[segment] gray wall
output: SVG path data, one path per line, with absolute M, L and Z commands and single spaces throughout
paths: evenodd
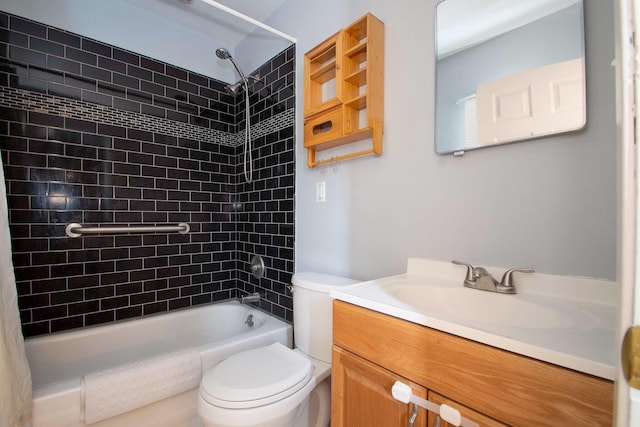
M 321 2 L 289 0 L 266 22 L 298 38 L 297 71 L 297 132 L 302 135 L 303 54 L 335 32 L 370 11 L 385 23 L 385 121 L 384 154 L 377 158 L 360 158 L 317 169 L 306 168 L 306 151 L 298 137 L 296 181 L 296 270 L 341 274 L 365 280 L 404 272 L 407 257 L 424 257 L 441 260 L 459 259 L 477 264 L 506 267 L 531 266 L 541 272 L 615 279 L 616 269 L 616 150 L 614 104 L 614 41 L 613 0 L 585 0 L 587 99 L 587 125 L 585 131 L 469 152 L 462 157 L 442 156 L 434 154 L 434 42 L 433 29 L 435 0 L 405 0 L 397 3 L 384 0 L 328 0 Z M 326 181 L 327 203 L 315 204 L 315 182 Z

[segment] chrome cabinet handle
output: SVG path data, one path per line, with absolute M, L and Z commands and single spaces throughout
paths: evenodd
M 436 415 L 434 422 L 434 423 L 433 427 L 441 427 L 441 419 L 439 415 Z
M 415 422 L 418 415 L 419 407 L 415 403 L 413 404 L 412 405 L 413 411 L 411 416 L 409 419 L 408 423 L 408 427 L 414 427 Z

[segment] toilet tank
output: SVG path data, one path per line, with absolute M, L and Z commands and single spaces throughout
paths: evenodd
M 304 272 L 295 274 L 292 278 L 293 290 L 293 307 L 295 347 L 311 357 L 331 364 L 332 330 L 332 300 L 329 294 L 329 290 L 357 283 L 358 281 L 342 277 L 317 273 Z

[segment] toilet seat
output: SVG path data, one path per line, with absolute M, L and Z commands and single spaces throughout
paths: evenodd
M 229 357 L 208 370 L 203 377 L 200 388 L 200 394 L 204 400 L 210 404 L 223 408 L 234 409 L 246 409 L 266 405 L 285 398 L 295 393 L 302 388 L 309 382 L 313 375 L 312 365 L 310 360 L 279 343 L 275 343 L 268 346 L 242 352 Z

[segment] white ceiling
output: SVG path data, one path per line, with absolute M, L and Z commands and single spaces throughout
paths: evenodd
M 183 25 L 203 35 L 208 39 L 218 42 L 220 47 L 225 47 L 231 51 L 250 34 L 256 30 L 256 26 L 212 6 L 201 0 L 193 0 L 190 4 L 180 0 L 125 0 L 129 3 L 155 14 Z M 287 0 L 215 0 L 220 4 L 263 23 L 268 17 Z
M 577 3 L 581 4 L 582 0 L 445 0 L 437 5 L 437 47 L 438 57 L 446 56 L 494 37 L 505 32 L 512 30 Z

